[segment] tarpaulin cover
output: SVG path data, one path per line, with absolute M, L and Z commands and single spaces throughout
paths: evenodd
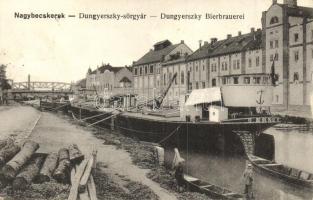
M 242 85 L 234 86 L 236 85 L 231 85 L 229 86 L 224 86 L 221 88 L 223 99 L 224 105 L 227 107 L 251 107 L 270 106 L 272 102 L 272 94 L 273 86 L 257 85 Z
M 205 103 L 209 103 L 219 101 L 221 101 L 221 91 L 219 87 L 212 87 L 214 88 L 209 88 L 193 90 L 189 96 L 189 97 L 186 102 L 185 105 L 189 106 L 191 105 L 195 105 Z

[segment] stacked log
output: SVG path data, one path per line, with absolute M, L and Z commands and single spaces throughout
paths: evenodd
M 61 148 L 58 153 L 59 157 L 59 161 L 58 166 L 54 172 L 53 177 L 59 182 L 64 183 L 68 183 L 69 181 L 70 167 L 69 152 L 67 148 Z
M 20 152 L 15 155 L 7 164 L 3 167 L 2 172 L 5 178 L 10 181 L 11 179 L 12 181 L 18 172 L 27 161 L 31 158 L 35 151 L 39 148 L 39 144 L 33 141 L 29 140 L 25 142 Z
M 79 149 L 77 145 L 78 144 L 74 144 L 70 145 L 68 149 L 69 149 L 69 156 L 71 163 L 75 165 L 75 164 L 79 164 L 83 159 L 84 161 L 84 156 L 80 150 Z
M 3 140 L 0 140 L 0 149 L 4 148 L 4 147 L 14 143 L 13 139 L 11 138 L 7 138 Z
M 38 183 L 49 182 L 52 178 L 53 173 L 55 170 L 57 166 L 58 162 L 58 154 L 56 153 L 50 153 L 47 157 L 44 163 L 36 180 Z
M 4 166 L 6 162 L 7 162 L 11 159 L 20 151 L 20 147 L 18 145 L 14 144 L 13 140 L 11 141 L 6 143 L 6 146 L 1 149 L 0 152 L 0 166 Z
M 30 160 L 28 165 L 21 170 L 14 180 L 12 185 L 14 190 L 25 190 L 32 182 L 38 174 L 42 165 L 44 158 L 43 156 L 38 156 L 34 157 Z

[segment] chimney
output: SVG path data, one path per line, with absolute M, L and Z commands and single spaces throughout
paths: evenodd
M 227 34 L 227 39 L 229 39 L 233 36 L 231 34 Z
M 273 6 L 275 4 L 277 4 L 277 0 L 273 0 L 272 2 Z
M 238 31 L 238 36 L 241 36 L 242 32 L 241 34 L 241 31 Z
M 251 29 L 251 33 L 254 33 L 255 32 L 255 28 L 252 27 Z
M 211 45 L 212 45 L 217 42 L 217 38 L 211 38 Z
M 283 3 L 289 7 L 296 7 L 297 5 L 297 0 L 284 0 Z
M 181 40 L 181 44 L 184 44 L 184 40 Z
M 199 40 L 199 48 L 201 48 L 202 44 L 202 40 Z
M 204 41 L 204 45 L 208 45 L 208 41 Z

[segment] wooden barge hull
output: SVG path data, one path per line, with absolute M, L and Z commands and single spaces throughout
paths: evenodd
M 66 112 L 71 108 L 70 103 L 66 101 L 64 102 L 56 102 L 44 101 L 40 101 L 40 105 L 39 106 L 40 110 L 45 111 L 43 110 L 52 111 L 56 111 L 60 110 L 61 111 Z
M 100 127 L 111 128 L 113 120 L 114 129 L 119 129 L 124 134 L 135 137 L 141 140 L 152 142 L 159 143 L 165 146 L 171 145 L 172 146 L 187 148 L 192 147 L 201 150 L 209 150 L 217 153 L 221 152 L 238 153 L 244 153 L 244 150 L 239 138 L 235 132 L 237 131 L 262 132 L 266 129 L 276 124 L 277 122 L 238 122 L 212 123 L 206 122 L 189 122 L 169 119 L 161 117 L 158 117 L 134 113 L 128 113 L 126 112 L 115 116 L 109 119 L 96 124 Z M 73 115 L 77 118 L 86 118 L 104 113 L 103 115 L 86 120 L 87 123 L 94 123 L 113 114 L 109 112 L 106 113 L 102 111 L 86 109 L 73 106 L 71 108 Z
M 275 162 L 264 159 L 258 159 L 258 161 L 254 160 L 256 159 L 249 158 L 249 159 L 253 165 L 255 170 L 258 172 L 267 176 L 270 176 L 279 179 L 281 182 L 291 184 L 297 187 L 305 187 L 309 189 L 313 190 L 313 174 L 285 166 L 284 165 L 275 163 Z

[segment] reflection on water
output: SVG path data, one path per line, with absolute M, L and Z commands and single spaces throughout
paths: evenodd
M 313 173 L 313 158 L 313 131 L 299 131 L 295 130 L 287 131 L 276 130 L 275 128 L 271 128 L 266 131 L 266 133 L 274 136 L 275 144 L 275 160 L 277 163 L 281 163 L 286 165 Z
M 184 151 L 180 153 L 186 160 L 186 173 L 216 185 L 223 186 L 239 193 L 243 193 L 244 184 L 242 178 L 245 167 L 246 159 L 242 156 L 224 156 L 205 153 L 197 153 L 189 151 Z M 275 160 L 279 163 L 305 170 L 309 172 L 313 172 L 313 161 L 310 159 L 313 158 L 313 134 L 309 133 L 282 132 L 271 128 L 266 133 L 274 136 L 275 140 Z M 313 196 L 312 192 L 307 189 L 300 189 L 283 183 L 272 177 L 262 175 L 255 172 L 254 175 L 254 192 L 256 199 L 283 200 L 299 200 L 303 199 L 308 200 L 312 200 Z

